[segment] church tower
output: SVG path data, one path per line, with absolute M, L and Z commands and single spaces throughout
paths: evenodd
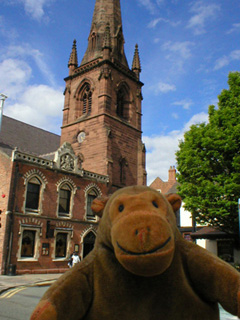
M 142 115 L 141 106 L 142 99 L 141 88 L 143 84 L 140 80 L 141 69 L 138 48 L 136 44 L 131 70 L 129 66 L 124 51 L 124 40 L 121 15 L 120 0 L 96 0 L 87 49 L 80 65 L 78 63 L 76 40 L 74 40 L 68 66 L 70 75 L 65 79 L 66 83 L 61 138 L 61 144 L 69 142 L 78 158 L 82 167 L 86 170 L 109 176 L 109 192 L 128 185 L 146 185 L 145 159 L 145 148 L 142 142 L 141 119 Z

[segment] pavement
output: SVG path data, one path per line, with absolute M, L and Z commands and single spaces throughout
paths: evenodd
M 0 294 L 5 291 L 10 290 L 8 289 L 15 288 L 21 286 L 48 286 L 50 285 L 60 277 L 63 274 L 60 273 L 56 274 L 28 274 L 11 276 L 7 275 L 0 275 Z

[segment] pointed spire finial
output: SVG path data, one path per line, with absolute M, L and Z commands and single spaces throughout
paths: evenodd
M 138 44 L 135 45 L 135 49 L 132 65 L 132 70 L 136 75 L 139 81 L 139 75 L 141 71 L 140 56 L 139 58 Z
M 69 60 L 68 65 L 68 67 L 72 67 L 71 66 L 75 68 L 79 67 L 78 66 L 78 61 L 77 52 L 76 41 L 74 38 L 72 49 Z

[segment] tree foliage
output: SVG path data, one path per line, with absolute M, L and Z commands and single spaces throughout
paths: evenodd
M 228 82 L 229 86 L 228 90 L 224 89 L 219 96 L 218 109 L 211 105 L 209 108 L 209 123 L 203 123 L 191 126 L 190 130 L 184 134 L 184 140 L 180 142 L 179 149 L 176 154 L 178 169 L 178 182 L 180 183 L 179 192 L 183 199 L 185 204 L 185 208 L 193 214 L 197 223 L 204 224 L 219 228 L 229 233 L 238 233 L 238 198 L 240 198 L 240 73 L 236 72 L 229 74 Z

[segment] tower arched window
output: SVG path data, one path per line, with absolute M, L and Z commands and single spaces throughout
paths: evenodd
M 127 184 L 126 183 L 126 168 L 128 165 L 127 160 L 125 158 L 121 158 L 119 161 L 120 169 L 120 183 L 123 185 Z
M 119 90 L 118 89 L 117 95 L 116 112 L 118 116 L 122 118 L 127 120 L 129 117 L 129 94 L 127 90 L 123 85 Z
M 89 84 L 87 84 L 84 89 L 83 91 L 82 100 L 83 104 L 82 111 L 83 116 L 85 114 L 90 114 L 92 110 L 92 92 L 90 88 Z

